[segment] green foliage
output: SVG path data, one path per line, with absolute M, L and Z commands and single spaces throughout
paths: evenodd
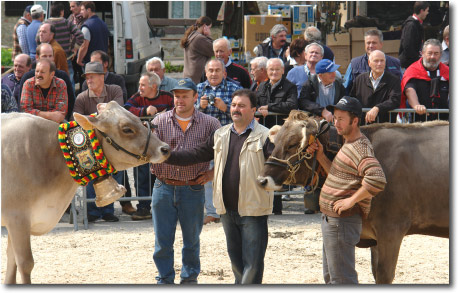
M 179 72 L 183 72 L 183 65 L 175 65 L 177 66 L 172 65 L 170 61 L 166 61 L 164 62 L 165 66 L 166 73 Z
M 1 66 L 13 66 L 12 55 L 12 49 L 10 48 L 1 48 Z

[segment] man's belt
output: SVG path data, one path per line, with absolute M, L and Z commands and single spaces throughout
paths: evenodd
M 165 183 L 169 185 L 179 186 L 196 185 L 201 185 L 195 180 L 182 181 L 178 180 L 162 178 L 158 178 L 160 181 Z

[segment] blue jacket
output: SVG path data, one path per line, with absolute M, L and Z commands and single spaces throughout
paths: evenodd
M 106 23 L 100 19 L 96 14 L 85 21 L 82 27 L 86 27 L 90 30 L 91 38 L 87 52 L 83 60 L 83 64 L 90 62 L 90 56 L 92 52 L 97 50 L 101 50 L 108 53 L 108 44 L 109 32 Z
M 35 58 L 37 44 L 35 39 L 40 26 L 42 23 L 41 21 L 34 19 L 31 23 L 27 28 L 26 31 L 28 47 L 29 49 L 31 59 Z
M 357 76 L 361 74 L 361 73 L 370 72 L 370 68 L 368 64 L 368 58 L 367 53 L 363 55 L 352 59 L 348 68 L 345 75 L 345 79 L 344 86 L 346 89 L 346 96 L 350 93 L 353 83 Z M 396 76 L 401 80 L 402 76 L 401 67 L 399 59 L 392 57 L 388 55 L 385 55 L 386 59 L 386 65 L 385 70 L 390 72 Z

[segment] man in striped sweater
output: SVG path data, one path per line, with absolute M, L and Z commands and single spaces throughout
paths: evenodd
M 325 156 L 322 145 L 318 140 L 306 150 L 310 153 L 317 152 L 317 159 L 328 175 L 321 191 L 319 203 L 322 214 L 323 258 L 323 270 L 325 284 L 337 284 L 358 283 L 357 273 L 355 269 L 355 246 L 359 241 L 362 228 L 362 219 L 367 218 L 370 210 L 372 197 L 384 190 L 386 182 L 385 176 L 380 164 L 374 155 L 373 147 L 367 137 L 362 134 L 359 127 L 362 111 L 362 107 L 359 101 L 353 97 L 345 96 L 335 105 L 330 105 L 325 108 L 334 114 L 334 123 L 338 133 L 344 137 L 345 142 L 332 162 Z

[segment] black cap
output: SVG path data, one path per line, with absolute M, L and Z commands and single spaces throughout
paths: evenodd
M 359 117 L 361 117 L 362 111 L 362 106 L 358 99 L 348 96 L 343 96 L 336 105 L 330 105 L 326 106 L 327 110 L 334 114 L 334 109 L 338 109 L 343 111 L 347 111 L 352 113 Z

